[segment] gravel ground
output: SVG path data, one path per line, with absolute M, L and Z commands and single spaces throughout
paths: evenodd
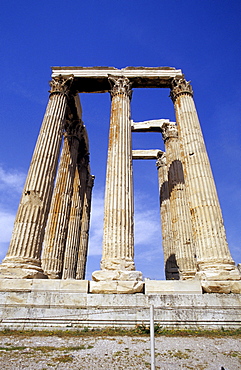
M 6 336 L 0 336 L 0 357 L 1 369 L 32 369 L 36 370 L 53 369 L 113 369 L 150 369 L 150 342 L 148 337 L 131 337 L 127 336 L 109 337 L 66 337 L 48 336 L 44 337 L 36 336 L 32 337 L 14 336 Z M 225 370 L 236 370 L 241 369 L 241 339 L 232 337 L 218 338 L 190 337 L 166 337 L 162 336 L 155 338 L 156 369 L 167 370 L 192 369 L 199 370 L 221 370 L 222 366 Z

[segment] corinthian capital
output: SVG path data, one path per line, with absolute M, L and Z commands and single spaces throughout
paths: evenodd
M 111 90 L 110 91 L 111 97 L 112 97 L 119 94 L 124 94 L 128 96 L 131 100 L 132 93 L 132 89 L 131 88 L 132 84 L 128 78 L 124 77 L 109 76 L 108 79 L 111 86 Z
M 176 126 L 175 122 L 167 122 L 169 123 L 165 123 L 162 127 L 162 136 L 164 141 L 165 141 L 170 138 L 177 138 L 178 136 L 177 126 Z
M 51 81 L 49 82 L 50 86 L 50 94 L 63 94 L 68 95 L 69 92 L 73 81 L 74 77 L 73 75 L 68 76 L 64 76 L 60 75 L 59 76 L 53 77 Z
M 172 81 L 171 85 L 171 89 L 170 96 L 173 101 L 174 102 L 179 95 L 184 94 L 188 94 L 192 96 L 193 96 L 193 90 L 191 84 L 190 86 L 190 81 L 186 81 L 185 78 L 174 78 Z

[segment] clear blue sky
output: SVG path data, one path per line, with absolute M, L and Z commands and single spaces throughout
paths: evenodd
M 240 125 L 241 121 L 241 2 L 233 0 L 148 0 L 106 0 L 72 1 L 62 0 L 36 1 L 24 0 L 18 2 L 9 0 L 1 5 L 1 21 L 0 68 L 1 72 L 0 109 L 1 134 L 0 139 L 0 259 L 4 257 L 10 239 L 12 225 L 35 143 L 47 104 L 51 66 L 113 66 L 119 68 L 130 66 L 170 66 L 182 69 L 187 79 L 192 81 L 195 100 L 214 174 L 222 208 L 231 253 L 236 263 L 240 262 L 241 240 L 240 236 L 241 220 L 241 173 L 240 169 L 241 147 Z M 163 264 L 158 199 L 157 174 L 154 162 L 135 161 L 134 166 L 136 224 L 136 239 L 135 256 L 136 268 L 142 271 L 146 277 L 158 279 L 163 278 Z M 93 212 L 87 277 L 90 278 L 92 270 L 98 269 L 101 256 L 101 226 L 103 197 L 108 136 L 110 100 L 109 94 L 86 94 L 81 96 L 83 111 L 83 118 L 89 134 L 92 172 L 96 177 L 93 198 Z M 168 90 L 134 90 L 132 101 L 132 118 L 136 121 L 158 118 L 168 118 L 174 121 L 174 113 Z M 159 134 L 135 134 L 133 136 L 133 149 L 164 148 Z

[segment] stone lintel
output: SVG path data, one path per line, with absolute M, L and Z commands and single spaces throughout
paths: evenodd
M 156 120 L 151 120 L 139 122 L 134 122 L 132 119 L 131 123 L 132 127 L 132 132 L 162 132 L 163 130 L 163 126 L 165 125 L 174 123 L 175 125 L 175 122 L 172 122 L 168 119 L 158 119 Z
M 73 88 L 77 90 L 79 93 L 84 92 L 106 92 L 110 90 L 108 79 L 110 75 L 114 76 L 127 77 L 132 84 L 132 88 L 155 88 L 159 87 L 166 88 L 170 88 L 172 80 L 175 78 L 181 78 L 183 75 L 181 70 L 169 67 L 127 67 L 122 69 L 118 69 L 113 67 L 60 67 L 52 67 L 52 77 L 70 75 L 74 75 L 74 81 Z
M 175 281 L 170 280 L 166 281 L 156 280 L 146 280 L 145 283 L 145 294 L 159 294 L 166 295 L 175 294 L 179 295 L 186 294 L 184 295 L 191 294 L 202 294 L 202 289 L 200 281 L 196 280 L 182 281 Z
M 153 149 L 151 150 L 132 150 L 132 158 L 135 159 L 154 159 L 156 160 L 159 154 L 163 153 L 163 151 L 159 149 Z

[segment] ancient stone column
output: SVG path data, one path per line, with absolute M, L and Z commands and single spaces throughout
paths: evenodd
M 163 152 L 159 152 L 156 164 L 158 172 L 159 191 L 160 203 L 161 226 L 162 228 L 162 244 L 164 256 L 165 271 L 165 275 L 167 280 L 180 280 L 178 265 L 176 259 L 176 252 L 174 248 L 172 224 L 171 219 L 169 190 L 167 170 L 166 159 L 166 154 Z
M 183 77 L 182 79 L 173 79 L 171 91 L 171 97 L 174 103 L 179 135 L 181 142 L 181 154 L 188 194 L 193 229 L 194 243 L 196 251 L 198 268 L 199 270 L 198 274 L 203 281 L 211 281 L 207 284 L 205 289 L 212 285 L 211 280 L 216 281 L 217 279 L 220 288 L 222 280 L 239 280 L 240 278 L 228 248 L 222 216 L 215 185 L 198 117 L 193 99 L 193 94 L 192 87 Z
M 92 189 L 94 185 L 94 176 L 90 175 L 90 173 L 87 173 L 87 184 L 84 196 L 83 210 L 82 214 L 81 223 L 81 230 L 79 247 L 76 274 L 76 279 L 85 279 L 86 264 L 87 260 L 87 256 L 89 236 L 90 215 L 91 209 L 91 205 Z
M 11 277 L 34 278 L 40 278 L 44 277 L 40 264 L 40 259 L 43 237 L 52 194 L 57 167 L 67 103 L 67 98 L 73 78 L 72 76 L 64 77 L 59 76 L 52 79 L 50 83 L 51 87 L 49 101 L 43 121 L 30 166 L 16 218 L 11 241 L 8 252 L 1 266 L 1 276 Z
M 132 159 L 132 146 L 131 133 L 130 112 L 131 84 L 127 78 L 115 78 L 109 78 L 113 86 L 110 92 L 112 99 L 109 140 L 106 182 L 104 220 L 103 252 L 101 264 L 101 269 L 114 270 L 135 270 L 133 256 L 134 258 L 133 215 L 134 217 L 133 200 Z
M 82 158 L 77 166 L 74 180 L 73 189 L 73 193 L 68 228 L 68 232 L 66 240 L 66 245 L 64 258 L 62 279 L 76 279 L 77 269 L 78 257 L 80 253 L 79 250 L 85 249 L 84 257 L 80 258 L 85 260 L 80 263 L 84 266 L 86 265 L 86 258 L 87 252 L 88 240 L 86 241 L 85 248 L 82 247 L 81 236 L 85 228 L 86 233 L 90 232 L 89 231 L 89 223 L 87 228 L 86 222 L 82 221 L 84 217 L 86 201 L 86 193 L 88 192 L 89 205 L 91 200 L 91 193 L 87 187 L 88 183 L 89 169 L 89 155 L 87 155 Z M 78 274 L 78 279 L 82 279 L 84 278 L 83 274 Z M 90 207 L 89 210 L 88 208 L 90 218 Z M 92 185 L 93 187 L 93 180 Z
M 70 122 L 64 134 L 64 142 L 55 186 L 48 218 L 45 234 L 43 246 L 42 267 L 46 275 L 51 279 L 56 279 L 61 278 L 62 274 L 64 253 L 68 226 L 71 202 L 73 190 L 73 185 L 79 146 L 81 135 L 81 122 L 77 121 Z
M 174 122 L 170 122 L 163 125 L 163 129 L 162 133 L 165 145 L 166 153 L 167 174 L 169 191 L 171 224 L 172 230 L 172 236 L 173 238 L 172 242 L 179 271 L 180 279 L 183 280 L 194 278 L 196 273 L 196 266 L 194 249 L 193 244 L 192 232 L 191 217 L 187 197 L 184 178 L 183 167 L 180 155 L 180 146 L 178 136 L 177 127 Z
M 76 166 L 74 181 L 73 186 L 73 192 L 68 227 L 68 231 L 66 239 L 66 245 L 64 257 L 63 270 L 62 279 L 76 279 L 76 270 L 78 255 L 78 250 L 80 241 L 81 225 L 81 221 L 83 208 L 84 194 L 86 183 L 85 166 L 83 172 L 83 166 L 82 161 L 84 160 L 82 157 L 81 163 Z
M 141 273 L 135 271 L 134 258 L 133 205 L 132 155 L 131 124 L 130 115 L 131 84 L 127 77 L 112 77 L 109 78 L 112 88 L 110 92 L 112 99 L 109 140 L 105 197 L 104 222 L 103 249 L 101 264 L 102 274 L 98 272 L 94 272 L 92 276 L 94 280 L 131 280 L 135 280 L 142 279 Z M 127 273 L 133 271 L 132 274 Z

